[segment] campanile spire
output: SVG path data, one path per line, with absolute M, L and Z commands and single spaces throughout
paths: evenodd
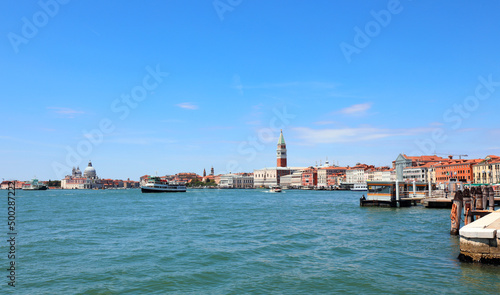
M 277 167 L 287 167 L 287 161 L 286 148 L 286 144 L 284 139 L 282 129 L 281 131 L 277 146 Z

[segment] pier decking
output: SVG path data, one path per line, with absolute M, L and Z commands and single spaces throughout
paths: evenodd
M 423 206 L 427 208 L 452 208 L 452 203 L 453 199 L 449 198 L 426 198 L 422 200 L 422 202 Z

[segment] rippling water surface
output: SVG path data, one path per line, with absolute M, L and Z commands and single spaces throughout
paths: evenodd
M 359 208 L 359 192 L 287 191 L 281 194 L 273 194 L 260 190 L 192 190 L 179 194 L 141 194 L 139 190 L 73 191 L 50 190 L 37 192 L 17 191 L 18 250 L 17 261 L 17 287 L 7 287 L 7 270 L 3 271 L 0 293 L 25 294 L 212 294 L 269 293 L 302 294 L 321 293 L 398 294 L 487 293 L 496 294 L 500 293 L 500 267 L 459 263 L 458 259 L 458 239 L 449 235 L 449 210 L 416 208 Z M 4 241 L 0 254 L 3 270 L 7 265 L 7 245 Z M 6 223 L 7 219 L 6 200 L 0 206 Z M 4 226 L 4 238 L 8 229 Z

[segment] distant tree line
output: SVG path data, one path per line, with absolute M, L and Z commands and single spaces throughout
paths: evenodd
M 208 179 L 204 182 L 198 179 L 194 179 L 190 182 L 185 185 L 188 187 L 194 187 L 211 186 L 217 186 L 217 185 L 214 180 L 210 180 Z
M 61 181 L 57 180 L 51 181 L 53 180 L 49 180 L 46 185 L 50 187 L 61 187 Z

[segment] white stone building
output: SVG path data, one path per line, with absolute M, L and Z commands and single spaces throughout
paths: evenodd
M 97 176 L 95 168 L 92 165 L 91 161 L 89 161 L 88 165 L 84 171 L 83 176 L 78 166 L 76 170 L 73 166 L 72 175 L 68 175 L 63 179 L 61 181 L 61 189 L 103 189 L 103 184 L 100 178 Z
M 367 180 L 368 176 L 369 175 L 365 176 L 365 171 L 371 168 L 373 168 L 373 166 L 369 166 L 365 164 L 358 164 L 355 166 L 347 169 L 346 172 L 346 183 L 349 184 L 354 184 L 365 183 Z
M 280 179 L 280 186 L 284 188 L 300 188 L 302 184 L 302 171 L 300 170 L 291 174 L 283 176 Z
M 417 182 L 428 182 L 429 178 L 428 177 L 428 167 L 424 166 L 420 166 L 416 167 L 407 167 L 403 168 L 403 181 L 408 182 L 416 181 Z
M 242 174 L 229 174 L 221 175 L 220 178 L 219 187 L 222 188 L 237 188 L 241 189 L 252 188 L 254 187 L 254 179 L 253 175 L 245 173 L 240 173 Z
M 317 187 L 320 188 L 326 188 L 331 186 L 331 182 L 329 185 L 329 180 L 328 182 L 329 177 L 335 174 L 336 175 L 344 173 L 345 175 L 346 169 L 345 167 L 329 166 L 328 167 L 324 167 L 318 168 L 317 173 L 318 182 Z

